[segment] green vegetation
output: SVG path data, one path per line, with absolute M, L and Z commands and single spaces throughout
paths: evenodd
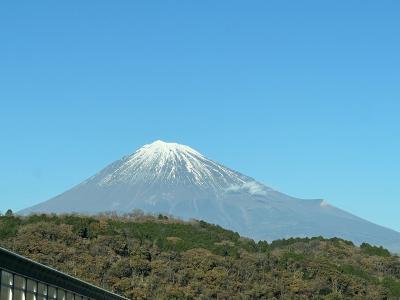
M 368 255 L 372 255 L 384 257 L 390 257 L 391 255 L 389 251 L 381 246 L 379 247 L 373 246 L 367 243 L 362 243 L 360 246 L 362 252 Z
M 184 222 L 161 215 L 149 216 L 136 212 L 123 217 L 110 214 L 95 216 L 69 215 L 34 215 L 27 217 L 17 217 L 11 213 L 0 217 L 0 245 L 35 260 L 133 299 L 400 299 L 400 259 L 390 254 L 386 249 L 365 244 L 358 248 L 350 242 L 339 239 L 309 238 L 295 238 L 268 243 L 263 240 L 257 243 L 236 233 L 202 221 Z

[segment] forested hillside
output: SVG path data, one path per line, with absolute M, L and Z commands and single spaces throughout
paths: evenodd
M 77 215 L 33 215 L 28 217 L 0 216 L 0 246 L 133 299 L 400 299 L 400 259 L 384 249 L 364 244 L 359 248 L 350 242 L 338 239 L 325 239 L 321 238 L 280 240 L 271 243 L 255 241 L 241 237 L 237 233 L 200 221 L 185 222 L 162 216 L 146 216 L 138 212 L 123 217 L 110 214 L 93 217 Z

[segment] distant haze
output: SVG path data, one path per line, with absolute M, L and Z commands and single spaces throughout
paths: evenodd
M 134 209 L 140 209 L 148 213 L 161 213 L 173 215 L 185 219 L 201 219 L 238 232 L 242 235 L 259 240 L 271 240 L 283 238 L 313 236 L 338 237 L 353 241 L 358 244 L 365 242 L 384 246 L 393 251 L 400 251 L 400 233 L 372 223 L 332 206 L 325 199 L 305 200 L 292 197 L 268 187 L 248 176 L 241 174 L 207 158 L 197 151 L 185 145 L 157 141 L 144 146 L 131 155 L 125 157 L 111 164 L 92 177 L 71 189 L 47 201 L 21 211 L 20 213 L 46 212 L 57 213 L 78 212 L 91 214 L 105 211 L 130 212 Z

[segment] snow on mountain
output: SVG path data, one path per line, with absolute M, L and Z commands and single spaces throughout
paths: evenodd
M 24 214 L 35 212 L 73 212 L 94 213 L 108 211 L 129 212 L 137 208 L 149 213 L 162 213 L 169 214 L 185 219 L 197 218 L 217 224 L 253 238 L 271 240 L 280 238 L 312 236 L 339 237 L 361 243 L 365 241 L 373 244 L 382 245 L 394 251 L 400 251 L 400 233 L 374 224 L 334 207 L 324 200 L 305 200 L 292 197 L 274 190 L 248 177 L 207 158 L 197 151 L 185 145 L 156 141 L 142 147 L 134 153 L 113 163 L 77 186 L 47 201 L 21 211 Z
M 140 181 L 144 181 L 161 182 L 173 184 L 192 184 L 202 188 L 211 188 L 217 190 L 227 188 L 232 185 L 241 185 L 248 181 L 248 178 L 226 168 L 208 159 L 195 150 L 187 146 L 174 143 L 167 143 L 158 140 L 151 144 L 145 145 L 133 154 L 123 159 L 118 167 L 112 172 L 106 175 L 98 184 L 104 186 L 124 183 L 131 184 Z

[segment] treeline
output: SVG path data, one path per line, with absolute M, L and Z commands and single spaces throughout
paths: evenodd
M 236 233 L 202 221 L 186 222 L 162 215 L 150 216 L 137 211 L 122 217 L 111 213 L 97 216 L 69 215 L 35 215 L 20 217 L 9 214 L 0 217 L 0 245 L 35 260 L 133 299 L 400 299 L 400 259 L 381 247 L 376 247 L 365 243 L 358 247 L 351 242 L 336 238 L 326 239 L 321 237 L 309 238 L 293 238 L 269 243 L 265 241 L 255 242 Z

